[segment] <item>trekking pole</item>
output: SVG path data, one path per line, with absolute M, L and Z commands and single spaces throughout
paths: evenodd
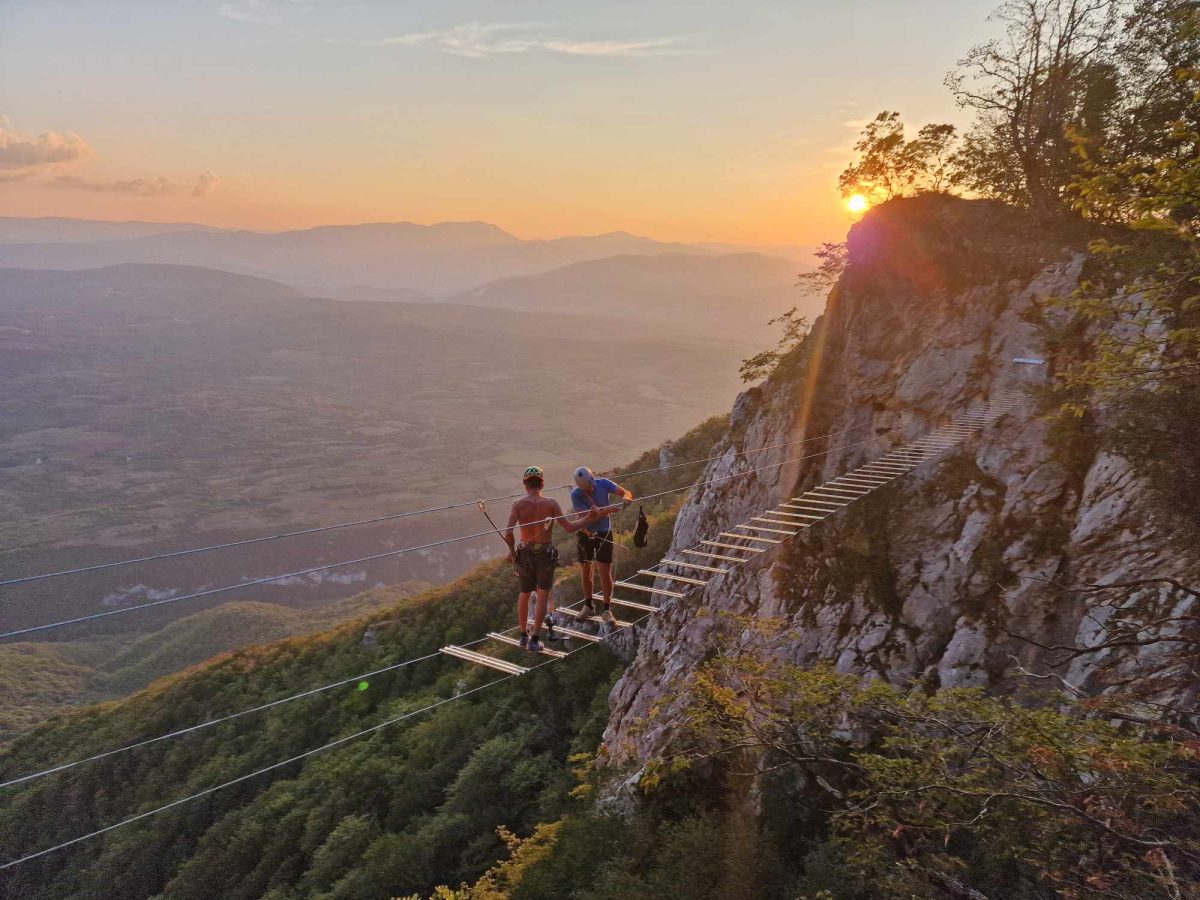
M 484 500 L 478 500 L 477 504 L 480 511 L 485 517 L 491 526 L 501 538 L 505 546 L 509 553 L 514 553 L 512 548 L 504 538 L 503 534 L 491 518 L 486 509 L 486 504 Z M 515 569 L 517 566 L 514 554 L 513 564 Z

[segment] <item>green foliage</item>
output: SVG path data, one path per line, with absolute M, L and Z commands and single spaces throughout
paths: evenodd
M 1090 154 L 1083 144 L 1078 145 L 1085 172 L 1073 186 L 1078 209 L 1095 219 L 1126 221 L 1132 229 L 1174 236 L 1175 242 L 1157 242 L 1149 260 L 1131 245 L 1100 241 L 1091 248 L 1097 259 L 1098 277 L 1082 285 L 1069 302 L 1069 309 L 1086 323 L 1094 335 L 1089 355 L 1066 371 L 1067 382 L 1107 397 L 1142 390 L 1159 393 L 1200 381 L 1200 124 L 1189 125 L 1189 118 L 1200 123 L 1200 70 L 1179 70 L 1177 80 L 1192 87 L 1192 100 L 1186 116 L 1166 126 L 1153 159 L 1118 157 L 1103 148 Z
M 1056 220 L 1070 211 L 1074 185 L 1087 176 L 1089 154 L 1104 155 L 1110 164 L 1149 174 L 1161 158 L 1185 159 L 1170 150 L 1170 132 L 1182 122 L 1193 128 L 1199 123 L 1189 110 L 1189 93 L 1177 83 L 1176 73 L 1200 66 L 1200 14 L 1191 0 L 1091 0 L 1005 0 L 992 16 L 1003 26 L 1003 35 L 972 48 L 945 80 L 961 107 L 973 110 L 976 118 L 949 161 L 949 182 L 973 194 L 1031 208 L 1040 216 Z M 1131 220 L 1119 204 L 1108 212 L 1116 222 Z
M 769 325 L 782 325 L 782 333 L 776 348 L 762 352 L 743 360 L 739 371 L 743 381 L 749 383 L 758 382 L 774 374 L 784 359 L 797 353 L 803 346 L 806 338 L 810 332 L 810 327 L 806 318 L 798 314 L 798 308 L 794 308 L 768 322 Z
M 1171 72 L 1167 83 L 1184 91 L 1169 92 L 1160 82 L 1152 100 L 1158 119 L 1145 124 L 1159 130 L 1136 143 L 1127 137 L 1121 145 L 1093 147 L 1079 138 L 1075 143 L 1082 170 L 1072 187 L 1076 208 L 1090 218 L 1129 225 L 1121 239 L 1093 242 L 1090 275 L 1071 296 L 1052 300 L 1052 307 L 1067 317 L 1043 331 L 1067 350 L 1061 361 L 1062 411 L 1081 417 L 1095 407 L 1106 407 L 1113 425 L 1104 436 L 1105 443 L 1130 459 L 1168 501 L 1162 506 L 1200 529 L 1200 465 L 1195 454 L 1180 450 L 1196 440 L 1195 404 L 1200 395 L 1200 69 L 1180 68 Z M 1190 49 L 1178 52 L 1200 64 L 1200 10 L 1164 20 L 1187 35 Z M 1170 121 L 1160 120 L 1166 113 L 1177 117 Z
M 845 270 L 848 263 L 848 250 L 846 242 L 824 242 L 813 254 L 821 261 L 815 271 L 801 273 L 798 277 L 798 286 L 807 293 L 825 293 L 832 289 Z
M 1112 0 L 1081 3 L 1074 0 L 1005 0 L 992 16 L 1004 26 L 1003 36 L 972 48 L 946 80 L 960 106 L 974 110 L 977 116 L 955 160 L 955 182 L 980 195 L 1031 207 L 1038 215 L 1060 215 L 1068 205 L 1064 193 L 1078 169 L 1069 138 L 1071 130 L 1092 136 L 1103 129 L 1115 101 L 1116 76 L 1111 60 L 1118 22 L 1118 3 Z
M 94 686 L 95 669 L 71 659 L 70 649 L 58 646 L 34 644 L 16 644 L 0 648 L 0 706 L 0 740 L 42 722 L 49 711 L 70 703 L 99 698 Z
M 1028 706 L 968 689 L 912 694 L 825 668 L 803 669 L 737 641 L 694 670 L 681 693 L 669 699 L 681 749 L 654 762 L 648 786 L 663 769 L 677 769 L 680 763 L 756 778 L 777 770 L 797 770 L 822 795 L 813 802 L 830 807 L 830 835 L 808 859 L 804 890 L 829 890 L 835 897 L 907 898 L 917 896 L 967 896 L 970 888 L 987 896 L 1038 896 L 1041 884 L 1063 897 L 1200 897 L 1200 828 L 1189 813 L 1200 801 L 1195 745 L 1168 729 L 1123 727 L 1110 718 L 1120 704 L 1107 703 L 1100 718 L 1076 695 L 1048 695 Z M 764 640 L 777 636 L 759 623 L 738 619 L 730 632 L 758 631 Z

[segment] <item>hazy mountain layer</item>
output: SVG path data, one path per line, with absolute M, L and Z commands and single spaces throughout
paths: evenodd
M 313 286 L 324 291 L 344 285 L 412 289 L 441 294 L 467 290 L 499 278 L 545 271 L 580 261 L 625 254 L 685 253 L 695 255 L 722 255 L 751 249 L 731 245 L 666 243 L 621 232 L 546 240 L 522 240 L 489 223 L 443 223 L 427 226 L 404 222 L 322 227 L 275 233 L 200 229 L 173 231 L 167 226 L 144 226 L 148 233 L 131 237 L 134 222 L 121 231 L 114 222 L 110 240 L 94 239 L 106 230 L 95 223 L 79 224 L 67 219 L 56 231 L 44 220 L 0 220 L 0 266 L 45 269 L 82 269 L 125 263 L 196 265 L 280 280 L 291 285 Z M 768 251 L 795 261 L 806 255 L 800 248 L 784 247 Z M 49 236 L 31 240 L 32 235 L 48 231 Z
M 625 321 L 654 321 L 679 332 L 752 339 L 767 344 L 773 331 L 766 322 L 795 305 L 811 320 L 824 308 L 824 298 L 802 295 L 795 286 L 797 265 L 788 260 L 748 253 L 705 258 L 677 253 L 652 256 L 626 255 L 576 263 L 548 272 L 499 280 L 461 295 L 460 300 L 475 305 L 557 313 L 565 312 L 613 316 Z

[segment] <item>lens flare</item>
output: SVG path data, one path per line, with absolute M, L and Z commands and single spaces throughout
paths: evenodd
M 864 212 L 869 208 L 870 204 L 868 200 L 864 195 L 856 193 L 849 197 L 846 202 L 848 208 L 851 213 L 860 214 Z

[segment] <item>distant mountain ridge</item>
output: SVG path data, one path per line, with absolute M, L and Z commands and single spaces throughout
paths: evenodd
M 0 216 L 0 244 L 81 242 L 139 237 L 155 234 L 184 231 L 214 231 L 223 229 L 195 223 L 174 223 L 100 220 L 57 217 L 10 217 Z
M 802 295 L 795 287 L 796 266 L 788 260 L 751 253 L 705 257 L 680 253 L 651 255 L 626 254 L 575 263 L 546 272 L 500 279 L 459 295 L 456 301 L 471 305 L 546 313 L 572 313 L 619 318 L 630 326 L 637 322 L 660 322 L 685 332 L 699 332 L 714 338 L 726 337 L 770 343 L 773 333 L 767 322 L 793 306 L 811 320 L 821 313 L 825 301 L 820 297 Z
M 749 248 L 711 243 L 694 244 L 663 242 L 622 232 L 541 240 L 524 240 L 485 222 L 449 222 L 426 226 L 405 222 L 319 227 L 274 233 L 155 223 L 107 223 L 85 220 L 0 218 L 0 267 L 66 270 L 96 268 L 124 263 L 193 265 L 256 276 L 324 291 L 350 285 L 389 290 L 404 289 L 442 295 L 462 292 L 502 278 L 534 274 L 586 261 L 625 254 L 714 256 L 758 250 L 795 264 L 808 254 L 802 247 Z

